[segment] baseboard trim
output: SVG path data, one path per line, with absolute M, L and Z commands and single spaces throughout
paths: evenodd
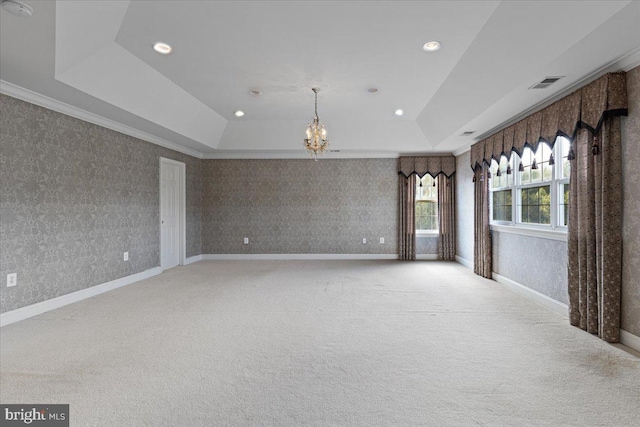
M 568 305 L 562 303 L 512 280 L 493 272 L 492 276 L 495 281 L 504 285 L 510 289 L 520 294 L 533 300 L 547 308 L 563 316 L 568 318 Z M 630 348 L 640 353 L 640 337 L 622 329 L 620 329 L 620 344 Z
M 202 260 L 398 260 L 398 254 L 202 254 Z
M 504 285 L 514 291 L 524 296 L 532 299 L 541 305 L 565 317 L 568 317 L 568 306 L 541 293 L 501 275 L 493 272 L 491 277 L 496 281 Z
M 466 267 L 473 270 L 473 262 L 461 257 L 457 255 L 455 257 L 456 262 L 457 262 Z
M 640 337 L 637 336 L 625 330 L 621 329 L 620 332 L 620 343 L 640 353 Z
M 121 278 L 64 295 L 7 312 L 0 314 L 0 327 L 2 327 L 52 310 L 113 290 L 154 276 L 162 273 L 161 267 L 156 267 L 142 272 Z
M 438 254 L 417 254 L 416 256 L 416 260 L 438 260 L 439 258 Z
M 203 256 L 201 255 L 194 255 L 196 256 L 192 256 L 185 259 L 183 265 L 185 265 L 185 266 L 196 262 L 201 261 Z

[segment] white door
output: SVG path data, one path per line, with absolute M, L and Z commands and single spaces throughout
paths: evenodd
M 177 266 L 180 261 L 179 257 L 180 239 L 180 204 L 179 190 L 180 178 L 180 166 L 166 162 L 161 162 L 160 169 L 160 208 L 161 230 L 161 266 L 163 270 Z

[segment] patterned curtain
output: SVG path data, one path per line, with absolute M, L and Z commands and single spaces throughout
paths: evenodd
M 489 184 L 487 174 L 489 167 L 484 163 L 480 166 L 476 167 L 474 174 L 474 203 L 475 207 L 474 212 L 474 272 L 479 275 L 486 278 L 491 278 L 492 270 L 492 250 L 489 213 Z
M 455 218 L 455 174 L 448 178 L 443 174 L 438 175 L 438 212 L 439 228 L 438 251 L 439 259 L 450 261 L 455 260 L 456 249 Z
M 415 214 L 416 186 L 417 182 L 417 178 L 414 173 L 408 177 L 398 174 L 400 202 L 399 207 L 400 228 L 399 233 L 399 254 L 401 260 L 416 260 L 416 254 Z
M 600 337 L 607 342 L 619 342 L 621 284 L 622 268 L 622 198 L 621 129 L 619 116 L 605 118 L 595 137 L 588 129 L 580 129 L 574 141 L 575 159 L 571 164 L 569 212 L 568 258 L 569 262 L 569 303 L 570 323 Z

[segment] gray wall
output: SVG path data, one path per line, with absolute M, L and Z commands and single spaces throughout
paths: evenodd
M 623 213 L 623 274 L 621 302 L 622 306 L 621 328 L 640 337 L 640 160 L 640 66 L 627 73 L 629 108 L 629 116 L 622 119 L 624 208 Z M 561 302 L 567 302 L 566 243 L 557 241 L 493 232 L 494 249 L 493 270 L 499 274 L 542 293 Z M 473 190 L 472 177 L 469 161 L 470 151 L 457 156 L 457 193 L 458 255 L 469 260 L 473 260 Z
M 430 236 L 420 235 L 416 237 L 416 255 L 438 255 L 438 236 Z
M 202 192 L 200 160 L 49 110 L 0 94 L 0 278 L 4 279 L 8 273 L 18 273 L 18 287 L 0 286 L 0 311 L 5 312 L 140 272 L 159 265 L 159 156 L 186 162 L 187 180 L 187 256 L 201 254 L 201 234 Z M 129 251 L 130 261 L 123 262 L 124 251 Z
M 636 67 L 627 74 L 629 109 L 629 116 L 622 119 L 623 153 L 623 185 L 624 197 L 623 220 L 623 274 L 622 297 L 622 328 L 640 337 L 640 67 Z
M 398 181 L 396 159 L 322 159 L 316 162 L 310 159 L 296 160 L 205 160 L 203 173 L 205 198 L 203 216 L 202 248 L 204 254 L 300 254 L 304 253 L 351 254 L 397 254 Z M 243 237 L 249 237 L 250 245 L 242 244 Z M 380 236 L 385 238 L 385 244 L 378 243 Z M 362 238 L 367 238 L 367 244 L 362 244 Z
M 533 237 L 493 231 L 492 235 L 493 255 L 493 272 L 497 273 L 563 303 L 568 304 L 567 273 L 567 242 L 549 239 Z
M 456 254 L 460 257 L 472 263 L 474 258 L 474 189 L 472 181 L 473 177 L 473 173 L 470 166 L 470 150 L 456 157 Z

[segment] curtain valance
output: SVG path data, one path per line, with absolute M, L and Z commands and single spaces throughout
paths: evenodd
M 437 176 L 441 173 L 448 177 L 454 174 L 456 162 L 454 156 L 422 156 L 420 157 L 400 157 L 398 164 L 399 169 L 398 173 L 407 177 L 413 174 L 415 174 L 421 177 L 428 174 L 435 178 Z
M 471 146 L 471 166 L 474 170 L 483 163 L 490 164 L 492 159 L 498 161 L 503 154 L 510 158 L 512 151 L 521 156 L 524 149 L 528 145 L 534 152 L 542 140 L 553 146 L 557 136 L 564 136 L 573 139 L 579 128 L 588 129 L 593 135 L 597 134 L 605 118 L 627 114 L 626 74 L 621 72 L 607 74 L 543 109 L 530 115 L 525 118 Z

